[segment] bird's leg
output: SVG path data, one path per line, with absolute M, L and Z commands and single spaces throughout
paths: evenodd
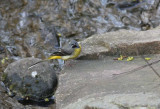
M 76 62 L 73 60 L 68 60 L 67 62 L 66 60 L 65 66 L 68 67 L 73 67 L 74 66 Z

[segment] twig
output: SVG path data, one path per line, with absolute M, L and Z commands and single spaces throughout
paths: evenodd
M 29 67 L 27 68 L 29 69 L 38 64 L 39 63 L 44 62 L 49 60 L 41 60 L 43 61 L 39 61 L 33 64 Z
M 129 74 L 135 72 L 144 68 L 148 66 L 150 66 L 159 62 L 160 62 L 160 60 L 156 60 L 158 61 L 155 61 L 151 63 L 146 64 L 137 68 L 133 69 L 129 71 L 118 74 L 114 74 L 112 75 L 117 75 L 118 76 L 122 74 Z M 159 74 L 158 73 L 158 75 L 159 75 Z

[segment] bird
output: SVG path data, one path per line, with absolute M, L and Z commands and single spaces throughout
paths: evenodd
M 78 57 L 81 52 L 81 44 L 74 40 L 73 40 L 68 44 L 67 44 L 61 48 L 59 52 L 54 52 L 52 57 L 51 55 L 47 60 L 58 59 L 66 60 L 70 59 L 74 59 Z
M 29 67 L 27 68 L 29 69 L 35 65 L 42 62 L 56 59 L 60 59 L 64 61 L 71 59 L 75 59 L 76 58 L 80 55 L 81 51 L 81 44 L 78 42 L 74 40 L 71 40 L 71 41 L 63 46 L 58 52 L 55 52 L 51 55 L 53 56 L 48 57 L 48 58 L 41 61 L 39 61 L 33 64 Z

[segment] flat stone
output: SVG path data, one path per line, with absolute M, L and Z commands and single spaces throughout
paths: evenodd
M 159 109 L 160 102 L 159 95 L 152 93 L 136 93 L 134 94 L 119 94 L 107 95 L 103 94 L 102 93 L 103 97 L 95 97 L 95 95 L 91 96 L 85 97 L 81 99 L 77 100 L 78 101 L 73 103 L 62 109 Z M 91 108 L 86 108 L 89 107 Z
M 160 27 L 159 25 L 159 27 L 146 31 L 141 31 L 125 30 L 121 30 L 114 32 L 110 32 L 103 34 L 97 34 L 90 37 L 81 42 L 82 48 L 82 52 L 80 56 L 81 60 L 83 58 L 98 58 L 99 56 L 106 55 L 120 55 L 118 54 L 127 55 L 132 55 L 151 54 L 156 54 L 160 53 L 160 30 L 159 32 Z
M 37 64 L 30 68 L 29 67 L 35 63 L 41 61 L 40 59 L 34 58 L 25 58 L 20 60 L 19 60 L 8 65 L 8 66 L 5 70 L 2 76 L 2 81 L 4 82 L 5 86 L 9 88 L 9 90 L 13 93 L 15 93 L 15 98 L 19 100 L 23 99 L 26 100 L 31 100 L 35 101 L 44 100 L 45 98 L 49 98 L 53 96 L 55 91 L 57 87 L 58 81 L 57 77 L 55 73 L 55 70 L 50 66 L 49 62 L 42 62 Z
M 59 79 L 59 86 L 56 92 L 56 103 L 57 109 L 94 109 L 95 108 L 84 108 L 85 106 L 94 107 L 97 109 L 159 109 L 160 101 L 159 102 L 160 92 L 160 86 L 159 88 L 160 79 L 155 73 L 149 66 L 141 69 L 137 69 L 137 68 L 141 66 L 146 65 L 146 62 L 141 57 L 137 56 L 134 57 L 134 60 L 128 61 L 125 59 L 121 61 L 113 60 L 118 57 L 113 57 L 107 56 L 102 59 L 94 60 L 76 60 L 74 65 L 71 67 L 66 67 L 64 71 L 60 74 Z M 152 58 L 148 62 L 150 63 L 160 59 L 160 55 L 147 55 L 146 57 Z M 152 65 L 155 70 L 160 74 L 160 63 Z

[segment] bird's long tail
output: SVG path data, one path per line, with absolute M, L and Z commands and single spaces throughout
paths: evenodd
M 61 56 L 50 56 L 50 57 L 44 60 L 39 61 L 33 64 L 29 67 L 27 68 L 29 69 L 38 64 L 42 62 L 48 61 L 54 59 L 61 59 Z

